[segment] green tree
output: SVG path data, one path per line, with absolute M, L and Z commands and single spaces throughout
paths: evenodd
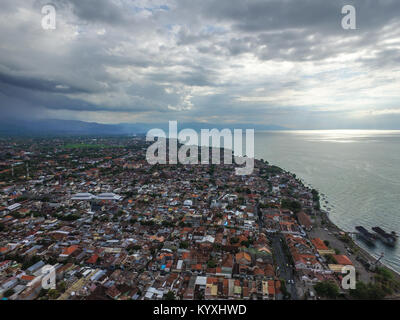
M 168 293 L 164 296 L 164 300 L 174 300 L 176 299 L 175 295 L 173 291 L 168 291 Z
M 241 245 L 244 246 L 248 248 L 250 246 L 250 242 L 248 241 L 243 240 L 242 242 L 241 240 Z
M 337 297 L 339 294 L 339 289 L 335 282 L 329 281 L 323 281 L 318 283 L 314 286 L 314 288 L 318 295 L 329 298 L 333 299 Z
M 67 285 L 65 281 L 61 281 L 57 284 L 57 288 L 58 288 L 60 292 L 65 292 L 65 291 L 67 287 Z
M 328 264 L 337 264 L 337 263 L 336 259 L 331 255 L 329 254 L 325 256 L 325 258 Z
M 189 243 L 187 241 L 183 241 L 179 243 L 181 244 L 178 246 L 182 249 L 187 249 L 189 247 Z
M 370 283 L 366 284 L 360 281 L 356 282 L 356 287 L 354 290 L 350 290 L 350 296 L 356 299 L 365 300 L 378 300 L 382 299 L 387 295 L 393 294 L 392 282 L 388 282 L 388 283 L 380 281 L 376 283 Z
M 281 207 L 285 209 L 288 209 L 296 213 L 300 212 L 302 208 L 301 204 L 295 200 L 283 199 L 282 199 L 281 203 Z
M 209 260 L 207 263 L 208 268 L 215 268 L 216 266 L 216 262 L 212 260 Z
M 50 289 L 48 292 L 48 294 L 49 298 L 53 300 L 57 299 L 60 295 L 59 291 L 56 289 Z
M 3 295 L 5 295 L 3 296 L 7 298 L 13 295 L 14 294 L 14 290 L 13 289 L 9 289 L 5 291 Z

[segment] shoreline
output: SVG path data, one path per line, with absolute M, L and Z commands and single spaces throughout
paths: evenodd
M 327 239 L 333 237 L 344 244 L 344 242 L 340 239 L 336 233 L 343 233 L 351 239 L 351 245 L 355 248 L 359 255 L 354 254 L 350 256 L 358 256 L 360 255 L 369 262 L 373 262 L 378 259 L 365 249 L 360 246 L 348 232 L 342 229 L 332 221 L 330 217 L 330 213 L 326 210 L 320 208 L 319 211 L 320 218 L 325 220 L 330 228 L 335 230 L 325 230 L 324 231 L 324 227 L 314 224 L 313 228 L 316 228 L 318 232 L 322 234 Z M 398 281 L 400 281 L 400 271 L 395 270 L 390 266 L 386 264 L 382 261 L 380 261 L 377 266 L 382 267 L 390 271 L 396 279 Z M 273 164 L 279 167 L 286 172 L 299 178 L 301 182 L 304 186 L 308 188 L 317 190 L 319 195 L 321 194 L 319 190 L 308 183 L 303 179 L 299 177 L 294 173 L 280 167 L 279 164 Z M 376 273 L 363 267 L 370 274 L 374 274 Z M 330 231 L 335 231 L 335 233 L 330 234 L 329 235 Z M 259 159 L 255 158 L 256 161 L 262 161 Z M 349 255 L 346 251 L 345 253 Z
M 358 251 L 362 253 L 369 261 L 375 261 L 379 258 L 373 256 L 372 254 L 365 249 L 360 246 L 353 238 L 354 237 L 350 237 L 352 242 L 352 245 L 357 248 Z M 347 236 L 348 234 L 349 233 L 343 230 L 332 221 L 329 216 L 329 213 L 321 211 L 320 209 L 321 215 L 322 213 L 325 217 L 325 218 L 329 223 L 332 226 L 340 232 L 344 232 Z M 394 269 L 383 262 L 380 261 L 378 266 L 383 267 L 390 270 L 395 275 L 398 280 L 400 280 L 400 272 Z
M 330 219 L 328 211 L 324 210 L 320 207 L 319 212 L 321 218 L 325 218 L 329 225 L 335 229 L 336 229 L 336 232 L 340 232 L 345 234 L 350 237 L 351 241 L 351 245 L 356 248 L 357 252 L 361 253 L 362 257 L 369 262 L 373 262 L 378 259 L 375 257 L 365 249 L 360 246 L 352 237 L 348 235 L 349 232 L 343 230 Z M 305 187 L 317 190 L 319 195 L 321 195 L 320 191 L 307 182 L 302 178 L 299 177 L 294 173 L 279 166 L 279 164 L 273 164 L 268 161 L 269 165 L 274 165 L 280 168 L 285 172 L 297 177 Z M 395 270 L 390 266 L 381 261 L 380 261 L 378 265 L 380 267 L 382 267 L 392 272 L 396 280 L 400 281 L 400 271 Z M 324 228 L 320 227 L 320 233 L 325 235 L 325 239 L 330 238 L 329 231 L 325 231 Z M 254 160 L 257 161 L 261 161 L 261 160 L 254 155 Z M 339 241 L 342 242 L 337 235 L 333 236 Z M 370 270 L 365 270 L 371 274 L 376 274 Z M 198 147 L 202 147 L 202 144 L 194 144 Z M 348 251 L 345 253 L 349 255 Z M 234 150 L 230 149 L 232 152 Z

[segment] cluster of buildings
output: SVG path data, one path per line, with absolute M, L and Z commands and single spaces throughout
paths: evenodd
M 312 227 L 312 216 L 318 214 L 312 192 L 292 175 L 261 160 L 256 162 L 253 174 L 246 176 L 235 175 L 234 165 L 149 165 L 144 158 L 148 145 L 142 137 L 129 138 L 90 138 L 1 140 L 0 157 L 0 297 L 19 300 L 42 299 L 119 299 L 123 300 L 164 299 L 284 299 L 286 290 L 280 274 L 282 267 L 276 259 L 271 239 L 278 234 L 283 238 L 282 249 L 292 262 L 291 266 L 297 275 L 296 286 L 303 287 L 328 279 L 339 282 L 338 267 L 352 262 L 344 256 L 336 256 L 336 264 L 329 263 L 325 256 L 334 254 L 321 239 L 309 239 L 308 232 Z M 43 288 L 43 280 L 50 265 L 55 270 L 56 288 L 49 289 Z M 298 207 L 291 207 L 294 201 Z

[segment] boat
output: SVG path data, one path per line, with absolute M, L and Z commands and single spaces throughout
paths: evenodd
M 396 242 L 397 239 L 396 234 L 395 232 L 389 233 L 388 233 L 381 228 L 377 226 L 375 227 L 373 227 L 372 230 L 376 233 L 380 240 L 382 240 L 383 243 L 390 246 L 394 246 Z
M 357 226 L 354 228 L 358 231 L 358 235 L 366 242 L 371 245 L 374 245 L 375 243 L 375 236 L 362 226 Z

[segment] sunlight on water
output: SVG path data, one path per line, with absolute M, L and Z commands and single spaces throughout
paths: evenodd
M 336 142 L 339 143 L 351 143 L 365 141 L 363 142 L 376 141 L 375 137 L 386 137 L 395 136 L 400 134 L 400 130 L 296 130 L 294 131 L 281 131 L 287 133 L 302 136 L 306 136 L 308 141 Z

